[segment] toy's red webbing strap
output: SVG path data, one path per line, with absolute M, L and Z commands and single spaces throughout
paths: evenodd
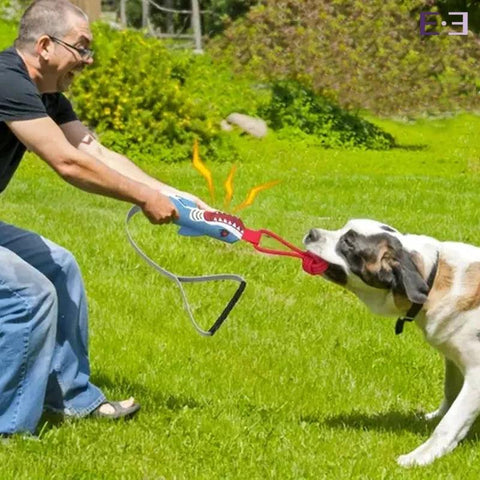
M 245 228 L 242 239 L 252 244 L 255 249 L 263 253 L 288 256 L 294 257 L 302 259 L 302 268 L 308 273 L 312 275 L 318 275 L 323 273 L 328 267 L 328 263 L 319 257 L 308 251 L 303 251 L 276 234 L 270 231 L 262 229 L 260 230 L 252 230 Z M 274 239 L 291 250 L 292 251 L 279 250 L 267 248 L 260 246 L 260 243 L 263 235 Z

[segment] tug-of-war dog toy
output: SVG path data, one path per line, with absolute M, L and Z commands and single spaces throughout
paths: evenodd
M 193 237 L 200 236 L 208 236 L 229 243 L 234 243 L 242 239 L 251 244 L 257 251 L 269 254 L 296 257 L 301 259 L 303 270 L 312 275 L 321 275 L 328 267 L 328 262 L 310 252 L 303 251 L 288 242 L 275 233 L 265 229 L 253 230 L 246 227 L 240 218 L 220 211 L 212 211 L 199 209 L 194 202 L 179 196 L 169 196 L 178 211 L 178 218 L 173 222 L 180 227 L 178 231 L 180 235 Z M 203 336 L 212 336 L 226 319 L 233 308 L 240 298 L 246 286 L 246 282 L 241 276 L 232 274 L 222 274 L 203 276 L 178 276 L 164 269 L 150 259 L 136 244 L 133 240 L 128 229 L 128 222 L 140 209 L 137 205 L 129 210 L 127 217 L 127 236 L 133 247 L 142 258 L 159 272 L 176 282 L 182 293 L 185 308 L 195 329 Z M 218 318 L 208 330 L 202 329 L 195 320 L 181 283 L 215 281 L 218 280 L 231 280 L 239 282 L 238 288 Z M 290 251 L 266 248 L 259 245 L 263 237 L 272 238 L 287 247 Z

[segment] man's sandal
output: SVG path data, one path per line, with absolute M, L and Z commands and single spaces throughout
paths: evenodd
M 119 401 L 106 401 L 94 410 L 91 414 L 92 417 L 99 418 L 119 419 L 122 418 L 126 419 L 130 418 L 136 414 L 140 408 L 140 404 L 134 403 L 128 407 L 123 407 Z M 101 407 L 105 405 L 109 405 L 113 408 L 113 412 L 108 412 L 101 411 Z

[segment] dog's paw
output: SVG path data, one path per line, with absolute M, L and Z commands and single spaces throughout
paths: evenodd
M 397 461 L 398 465 L 403 466 L 401 467 L 409 468 L 417 466 L 422 466 L 430 464 L 436 457 L 426 454 L 418 454 L 414 452 L 404 455 L 398 456 Z
M 455 445 L 451 444 L 449 449 L 444 445 L 443 447 L 430 438 L 429 440 L 416 449 L 406 455 L 402 455 L 397 458 L 397 462 L 400 466 L 405 467 L 424 466 L 429 464 L 446 453 L 447 453 L 453 449 Z
M 406 455 L 402 455 L 397 458 L 397 464 L 403 467 L 408 468 L 415 466 L 416 464 L 413 459 L 411 454 L 404 454 Z

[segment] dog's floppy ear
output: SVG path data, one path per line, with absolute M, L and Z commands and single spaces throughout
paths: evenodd
M 412 303 L 423 304 L 427 301 L 429 290 L 428 285 L 421 275 L 410 254 L 406 250 L 402 248 L 398 253 L 397 261 L 393 264 L 393 273 L 395 278 L 394 283 L 394 290 L 399 290 L 404 292 Z

